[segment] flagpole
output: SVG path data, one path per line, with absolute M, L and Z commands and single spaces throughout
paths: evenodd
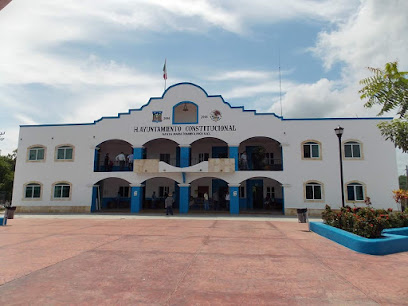
M 165 59 L 165 62 L 163 68 L 163 77 L 165 82 L 164 85 L 164 91 L 166 91 L 166 87 L 167 75 L 167 70 L 166 63 L 167 59 Z

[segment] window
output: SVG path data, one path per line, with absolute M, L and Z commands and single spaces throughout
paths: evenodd
M 302 143 L 302 149 L 303 159 L 319 159 L 321 158 L 321 154 L 320 149 L 321 149 L 321 145 L 319 142 L 315 141 L 307 141 Z
M 159 189 L 159 197 L 163 198 L 164 196 L 169 194 L 169 190 L 170 190 L 168 186 L 160 186 Z
M 240 192 L 240 198 L 245 198 L 245 187 L 244 186 L 240 186 L 239 190 Z
M 275 197 L 275 188 L 273 187 L 267 187 L 267 189 L 266 196 L 270 198 L 270 199 L 274 199 Z
M 160 161 L 162 161 L 168 164 L 170 164 L 170 154 L 166 153 L 164 154 L 160 154 Z
M 57 160 L 73 160 L 73 147 L 69 146 L 62 146 L 57 148 Z
M 358 183 L 351 183 L 347 185 L 347 201 L 363 201 L 364 199 L 364 188 L 362 184 Z
M 355 141 L 349 141 L 344 144 L 344 154 L 345 158 L 361 158 L 361 152 L 360 143 L 359 143 Z
M 209 153 L 199 153 L 199 162 L 208 161 L 209 157 Z
M 43 147 L 33 147 L 29 149 L 29 153 L 28 160 L 33 161 L 35 161 L 44 160 L 45 154 L 45 148 Z
M 70 198 L 70 185 L 66 183 L 59 183 L 54 185 L 54 196 L 52 196 L 56 199 L 66 199 Z
M 25 186 L 25 198 L 28 199 L 39 199 L 41 196 L 41 184 L 31 183 Z
M 129 187 L 127 186 L 125 187 L 119 187 L 119 192 L 118 192 L 120 197 L 129 197 Z
M 322 200 L 322 186 L 320 183 L 316 182 L 307 182 L 305 185 L 305 196 L 306 200 Z
M 265 153 L 265 157 L 268 165 L 273 165 L 275 164 L 274 159 L 274 153 Z

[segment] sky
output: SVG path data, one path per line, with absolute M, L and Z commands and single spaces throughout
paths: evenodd
M 92 122 L 103 116 L 112 116 L 146 104 L 150 97 L 162 96 L 164 90 L 163 65 L 167 58 L 168 86 L 180 82 L 191 82 L 201 86 L 211 95 L 220 95 L 233 106 L 242 106 L 262 112 L 275 112 L 288 118 L 341 117 L 371 117 L 378 113 L 378 108 L 366 109 L 358 93 L 360 80 L 370 75 L 367 67 L 383 67 L 387 62 L 398 61 L 400 70 L 408 71 L 408 17 L 408 0 L 370 1 L 346 0 L 315 1 L 307 0 L 189 0 L 87 0 L 77 1 L 55 0 L 14 0 L 0 11 L 0 132 L 6 132 L 0 146 L 3 155 L 17 148 L 19 124 L 77 123 Z M 408 161 L 408 155 L 397 151 L 398 173 L 403 174 Z

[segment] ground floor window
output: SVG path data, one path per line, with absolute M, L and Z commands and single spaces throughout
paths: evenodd
M 266 197 L 272 199 L 276 198 L 275 197 L 275 187 L 267 187 Z
M 122 186 L 123 187 L 119 187 L 119 192 L 118 192 L 120 197 L 129 197 L 129 188 L 127 185 L 126 187 Z
M 322 185 L 316 182 L 308 182 L 310 183 L 306 183 L 305 188 L 306 200 L 321 200 L 322 198 Z
M 347 185 L 347 200 L 350 201 L 363 201 L 364 199 L 364 189 L 362 184 L 356 183 L 352 183 Z
M 25 188 L 25 198 L 40 198 L 41 192 L 41 188 L 40 184 L 27 184 Z
M 70 185 L 65 183 L 59 183 L 54 186 L 54 198 L 59 199 L 65 199 L 70 197 Z
M 169 190 L 170 190 L 169 186 L 160 186 L 159 189 L 159 197 L 164 197 L 164 196 L 169 194 Z

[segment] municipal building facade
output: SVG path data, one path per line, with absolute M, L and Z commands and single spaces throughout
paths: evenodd
M 394 145 L 382 137 L 377 127 L 378 123 L 392 118 L 342 118 L 286 119 L 271 113 L 263 113 L 232 106 L 219 95 L 208 95 L 204 89 L 192 83 L 181 83 L 169 87 L 160 98 L 151 98 L 148 103 L 139 109 L 133 109 L 114 117 L 104 117 L 92 123 L 69 124 L 26 125 L 20 127 L 19 143 L 12 204 L 21 212 L 94 212 L 163 213 L 164 198 L 169 194 L 173 194 L 175 210 L 181 214 L 205 212 L 204 195 L 208 195 L 211 213 L 215 211 L 234 214 L 253 212 L 290 215 L 295 213 L 297 208 L 307 208 L 316 215 L 328 204 L 335 208 L 341 207 L 341 187 L 344 192 L 346 205 L 364 206 L 364 198 L 369 196 L 374 207 L 397 208 L 390 191 L 398 188 L 396 157 Z M 339 141 L 334 131 L 339 125 L 345 129 L 341 141 L 344 184 L 340 183 Z

